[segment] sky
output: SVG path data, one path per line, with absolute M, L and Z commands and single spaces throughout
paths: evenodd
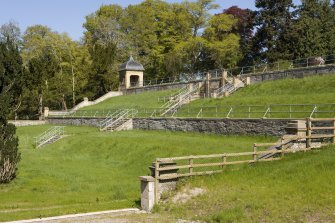
M 133 5 L 142 2 L 142 0 L 0 0 L 0 25 L 13 21 L 18 24 L 23 33 L 27 27 L 38 24 L 49 26 L 54 31 L 61 33 L 65 32 L 66 33 L 75 40 L 79 40 L 83 35 L 83 29 L 82 25 L 85 21 L 85 16 L 86 16 L 96 11 L 101 5 L 112 4 L 118 4 L 125 7 L 131 4 Z M 242 8 L 246 8 L 255 9 L 253 0 L 215 0 L 215 3 L 220 5 L 220 9 L 217 11 L 221 11 L 231 6 L 236 5 Z M 182 0 L 167 0 L 167 2 L 182 2 Z M 295 4 L 299 2 L 299 0 L 294 0 Z

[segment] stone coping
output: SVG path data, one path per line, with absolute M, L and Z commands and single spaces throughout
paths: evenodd
M 221 120 L 247 120 L 245 121 L 251 120 L 249 121 L 255 120 L 259 121 L 260 120 L 271 120 L 276 121 L 276 120 L 280 121 L 280 120 L 284 121 L 295 120 L 306 120 L 306 118 L 223 118 L 202 118 L 184 117 L 138 117 L 132 119 L 139 120 L 184 120 L 195 121 L 206 120 L 210 121 Z M 62 116 L 58 117 L 49 117 L 46 119 L 104 119 L 107 117 L 65 117 Z

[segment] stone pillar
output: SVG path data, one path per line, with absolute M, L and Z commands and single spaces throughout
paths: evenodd
M 44 118 L 47 118 L 49 115 L 49 108 L 48 107 L 44 107 Z
M 149 212 L 151 211 L 154 205 L 155 199 L 154 186 L 155 188 L 155 181 L 153 177 L 149 176 L 140 176 L 139 178 L 141 182 L 141 209 Z
M 223 73 L 223 78 L 226 79 L 228 78 L 228 74 L 227 70 L 224 70 Z
M 171 179 L 160 179 L 158 184 L 158 189 L 159 193 L 158 194 L 157 201 L 159 201 L 162 193 L 166 191 L 175 190 L 179 178 L 176 175 L 179 169 L 178 168 L 171 168 L 171 167 L 177 166 L 176 165 L 176 163 L 171 161 L 172 162 L 166 162 L 168 161 L 164 162 L 160 162 L 159 165 L 160 168 L 165 167 L 170 167 L 171 169 L 167 170 L 159 171 L 159 176 L 169 175 L 171 176 L 172 175 L 176 176 Z M 152 164 L 149 168 L 151 172 L 151 177 L 153 177 L 154 179 L 155 173 L 155 163 L 152 163 Z
M 246 77 L 246 85 L 250 85 L 251 84 L 250 79 L 250 77 Z

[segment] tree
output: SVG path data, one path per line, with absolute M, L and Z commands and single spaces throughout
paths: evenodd
M 173 63 L 177 66 L 179 71 L 182 72 L 189 74 L 187 75 L 192 75 L 199 71 L 201 71 L 205 70 L 204 65 L 205 58 L 206 56 L 206 52 L 208 49 L 208 42 L 205 38 L 201 37 L 194 37 L 196 38 L 191 37 L 188 41 L 180 42 L 170 54 L 174 56 L 174 60 L 175 59 Z
M 87 48 L 83 44 L 74 41 L 66 34 L 59 34 L 52 31 L 49 27 L 38 25 L 28 27 L 23 37 L 23 44 L 21 52 L 24 64 L 24 69 L 28 85 L 23 94 L 24 99 L 19 113 L 22 115 L 29 115 L 30 118 L 36 118 L 36 112 L 40 118 L 43 112 L 43 107 L 46 106 L 52 109 L 62 110 L 66 110 L 69 104 L 73 106 L 78 102 L 79 95 L 82 96 L 84 89 L 89 82 L 88 69 L 91 65 Z
M 308 57 L 325 55 L 329 54 L 333 54 L 335 49 L 335 27 L 334 29 L 335 15 L 334 10 L 331 5 L 330 1 L 326 0 L 303 0 L 301 4 L 296 11 L 297 17 L 293 25 L 292 30 L 290 33 L 291 41 L 293 43 L 291 46 L 292 51 L 295 58 L 304 58 Z
M 0 40 L 1 42 L 5 42 L 8 40 L 12 42 L 14 44 L 19 47 L 21 47 L 22 41 L 20 28 L 18 26 L 14 21 L 10 21 L 9 23 L 3 24 L 0 28 Z
M 240 50 L 243 56 L 241 61 L 239 61 L 239 65 L 244 66 L 253 64 L 253 51 L 252 49 L 254 33 L 254 22 L 255 12 L 249 9 L 242 9 L 236 6 L 233 6 L 229 8 L 224 10 L 223 13 L 226 14 L 230 15 L 234 18 L 238 20 L 237 25 L 232 27 L 232 33 L 236 34 L 236 35 L 240 36 Z
M 92 65 L 90 71 L 91 80 L 86 89 L 86 91 L 94 97 L 100 96 L 118 87 L 118 68 L 117 66 L 118 62 L 117 57 L 124 54 L 124 50 L 128 48 L 127 39 L 121 29 L 120 21 L 124 13 L 122 7 L 118 5 L 103 5 L 96 12 L 86 17 L 86 21 L 83 26 L 87 29 L 84 34 L 84 40 L 92 60 Z
M 240 38 L 237 34 L 233 33 L 233 29 L 237 26 L 238 19 L 233 18 L 233 16 L 226 14 L 219 14 L 213 16 L 209 21 L 209 26 L 205 29 L 204 34 L 204 38 L 206 38 L 208 42 L 208 53 L 210 56 L 210 58 L 215 66 L 212 68 L 226 69 L 224 68 L 235 66 L 241 57 L 240 44 Z
M 18 150 L 18 139 L 15 135 L 16 130 L 15 126 L 7 122 L 7 118 L 11 111 L 15 100 L 15 96 L 17 92 L 20 92 L 19 87 L 15 82 L 20 78 L 21 72 L 22 61 L 17 47 L 11 38 L 7 38 L 6 40 L 2 39 L 0 42 L 0 105 L 1 103 L 0 112 L 0 183 L 7 183 L 16 178 L 17 164 L 20 160 L 20 154 Z
M 198 0 L 194 2 L 189 2 L 187 1 L 184 3 L 186 8 L 187 8 L 189 13 L 189 17 L 191 22 L 193 33 L 193 37 L 199 36 L 198 35 L 200 30 L 206 26 L 210 15 L 209 11 L 213 9 L 215 9 L 219 7 L 218 5 L 213 3 L 215 1 L 213 0 Z
M 292 57 L 288 52 L 289 46 L 285 45 L 285 41 L 282 41 L 288 33 L 292 24 L 292 16 L 293 18 L 292 9 L 293 5 L 292 0 L 256 0 L 255 4 L 259 11 L 258 11 L 255 19 L 256 23 L 256 28 L 257 30 L 255 36 L 255 50 L 257 50 L 259 60 L 268 62 L 272 62 L 276 61 L 280 59 L 286 59 Z

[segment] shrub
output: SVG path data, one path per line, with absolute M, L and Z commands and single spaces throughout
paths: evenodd
M 7 183 L 9 182 L 16 177 L 17 164 L 20 160 L 20 154 L 18 151 L 18 138 L 15 136 L 16 128 L 14 125 L 10 124 L 2 124 L 0 127 L 0 183 Z

